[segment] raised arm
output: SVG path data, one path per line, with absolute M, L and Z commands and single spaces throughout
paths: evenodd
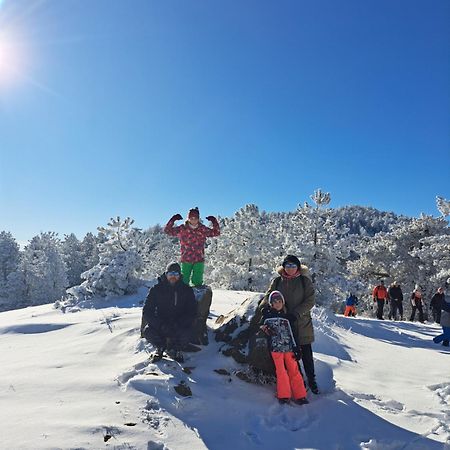
M 181 214 L 177 214 L 173 216 L 172 217 L 165 226 L 164 228 L 164 232 L 169 235 L 174 236 L 178 236 L 180 231 L 180 226 L 175 227 L 174 225 L 176 220 L 181 220 L 182 218 Z
M 219 224 L 217 220 L 214 216 L 209 216 L 205 218 L 213 224 L 213 228 L 205 227 L 205 236 L 208 237 L 216 237 L 220 235 L 220 228 Z

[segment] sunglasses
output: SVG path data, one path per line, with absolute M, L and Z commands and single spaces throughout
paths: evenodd
M 296 264 L 292 263 L 287 263 L 283 266 L 286 268 L 297 268 L 298 266 Z
M 178 276 L 176 277 L 180 276 L 180 273 L 175 271 L 169 271 L 171 272 L 167 272 L 166 275 L 169 276 L 174 276 L 172 277 Z

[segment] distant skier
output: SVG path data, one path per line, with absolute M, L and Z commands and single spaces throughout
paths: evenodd
M 398 316 L 397 315 L 398 311 L 400 314 L 400 320 L 403 320 L 403 294 L 400 285 L 397 281 L 394 281 L 388 289 L 388 293 L 390 304 L 389 319 L 397 320 Z
M 277 269 L 279 276 L 273 279 L 264 297 L 259 306 L 261 308 L 267 304 L 271 292 L 276 290 L 282 292 L 288 313 L 295 315 L 297 319 L 293 331 L 295 339 L 300 348 L 302 356 L 302 360 L 309 387 L 314 394 L 319 394 L 319 390 L 316 382 L 314 362 L 312 347 L 314 340 L 314 332 L 311 314 L 311 310 L 315 304 L 315 291 L 311 279 L 306 275 L 308 271 L 307 267 L 301 264 L 299 259 L 294 255 L 287 255 L 282 262 L 282 266 Z
M 147 340 L 156 347 L 156 352 L 152 357 L 153 361 L 161 360 L 165 351 L 178 362 L 184 362 L 182 350 L 188 343 L 191 336 L 192 326 L 196 316 L 197 307 L 193 289 L 181 280 L 181 269 L 178 263 L 172 263 L 167 266 L 164 274 L 158 278 L 158 283 L 150 289 L 143 310 L 142 333 Z
M 352 293 L 350 293 L 350 294 L 346 301 L 346 306 L 344 314 L 344 316 L 356 317 L 356 307 L 358 304 L 358 297 Z
M 164 230 L 168 235 L 179 237 L 181 246 L 181 269 L 184 282 L 189 285 L 192 281 L 192 285 L 198 287 L 203 285 L 204 261 L 205 240 L 210 237 L 215 237 L 220 235 L 220 230 L 218 220 L 213 216 L 209 216 L 205 218 L 212 223 L 212 228 L 207 227 L 200 222 L 200 216 L 198 208 L 189 209 L 188 217 L 185 223 L 179 226 L 173 226 L 177 220 L 182 220 L 182 216 L 179 214 L 174 215 L 165 226 Z
M 419 320 L 422 324 L 424 322 L 423 307 L 423 298 L 421 290 L 419 285 L 416 284 L 414 290 L 411 295 L 411 300 L 412 310 L 410 318 L 410 321 L 414 321 L 416 312 L 418 309 L 419 315 Z
M 433 340 L 436 344 L 441 342 L 444 346 L 448 347 L 450 342 L 450 299 L 446 298 L 443 288 L 440 288 L 442 295 L 437 298 L 435 302 L 435 308 L 441 311 L 440 323 L 442 327 L 443 333 L 440 335 L 435 337 Z
M 374 302 L 377 303 L 377 310 L 376 315 L 379 320 L 384 320 L 383 315 L 384 305 L 387 304 L 388 300 L 388 293 L 383 280 L 381 280 L 379 284 L 373 289 L 373 294 L 372 294 Z
M 445 296 L 444 291 L 442 287 L 439 287 L 436 292 L 433 296 L 430 302 L 430 306 L 432 310 L 432 312 L 433 318 L 436 323 L 440 324 L 441 320 L 441 306 L 440 306 L 445 299 Z
M 280 403 L 289 403 L 292 397 L 295 403 L 302 405 L 309 403 L 306 397 L 306 391 L 304 383 L 299 367 L 297 359 L 301 359 L 300 350 L 297 346 L 292 332 L 291 323 L 296 322 L 296 316 L 292 314 L 287 314 L 283 295 L 278 291 L 272 291 L 269 296 L 268 304 L 263 307 L 260 327 L 267 335 L 272 358 L 275 364 L 277 383 L 277 397 Z

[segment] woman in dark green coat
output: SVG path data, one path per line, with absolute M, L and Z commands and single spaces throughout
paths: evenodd
M 303 364 L 308 381 L 309 387 L 314 394 L 319 393 L 315 377 L 314 361 L 311 344 L 314 340 L 314 331 L 310 312 L 315 304 L 315 291 L 311 280 L 305 275 L 307 268 L 301 264 L 298 258 L 293 255 L 287 255 L 284 259 L 282 265 L 278 270 L 279 276 L 273 279 L 267 292 L 260 306 L 262 307 L 267 304 L 269 295 L 272 291 L 277 290 L 283 294 L 287 311 L 296 318 L 294 329 L 295 338 L 301 349 Z

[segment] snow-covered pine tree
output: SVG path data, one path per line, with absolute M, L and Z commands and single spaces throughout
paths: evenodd
M 437 208 L 444 218 L 450 216 L 450 201 L 443 198 L 444 197 L 437 196 L 436 198 L 436 202 Z
M 142 258 L 141 254 L 145 244 L 145 237 L 141 230 L 133 227 L 134 220 L 130 218 L 123 220 L 119 217 L 111 219 L 107 226 L 98 228 L 102 241 L 99 245 L 99 263 L 81 275 L 83 281 L 80 285 L 68 289 L 65 301 L 61 303 L 65 305 L 73 305 L 83 300 L 95 297 L 114 297 L 134 293 L 141 282 L 140 277 L 142 269 Z
M 83 272 L 84 272 L 93 267 L 99 262 L 98 249 L 99 241 L 92 233 L 88 232 L 85 236 L 81 242 L 81 250 L 83 262 Z
M 86 270 L 84 262 L 84 258 L 82 252 L 81 243 L 73 233 L 69 235 L 65 235 L 65 238 L 62 243 L 61 247 L 63 256 L 67 269 L 67 274 L 69 288 L 70 287 L 77 285 L 81 283 L 81 274 Z
M 205 273 L 214 285 L 231 289 L 262 290 L 267 289 L 275 264 L 276 257 L 280 252 L 280 244 L 276 242 L 278 237 L 268 214 L 259 211 L 258 206 L 250 204 L 238 210 L 232 218 L 221 221 L 221 236 L 207 248 L 207 256 L 208 262 Z
M 142 250 L 143 264 L 143 275 L 149 279 L 154 278 L 163 273 L 167 265 L 172 261 L 179 261 L 180 257 L 180 247 L 178 238 L 165 234 L 161 225 L 155 225 L 144 232 L 144 245 Z
M 36 305 L 50 303 L 61 297 L 63 295 L 68 284 L 65 265 L 61 251 L 61 243 L 56 233 L 50 232 L 46 232 L 34 237 L 24 249 L 18 271 L 22 272 L 24 292 L 23 295 L 23 305 Z M 21 277 L 13 281 L 19 286 L 22 284 Z
M 348 228 L 337 224 L 332 209 L 326 208 L 331 200 L 330 194 L 322 192 L 319 188 L 311 197 L 315 204 L 315 208 L 306 203 L 300 207 L 292 214 L 289 222 L 284 231 L 284 242 L 283 246 L 286 254 L 290 253 L 298 256 L 304 265 L 308 265 L 316 290 L 318 304 L 325 304 L 340 303 L 348 290 L 346 279 L 347 270 L 344 262 L 350 257 L 350 250 L 356 238 L 348 235 Z
M 20 251 L 19 246 L 11 233 L 3 231 L 0 234 L 0 309 L 8 309 L 12 306 L 10 304 L 13 300 L 10 291 L 12 280 L 17 274 L 20 258 Z

